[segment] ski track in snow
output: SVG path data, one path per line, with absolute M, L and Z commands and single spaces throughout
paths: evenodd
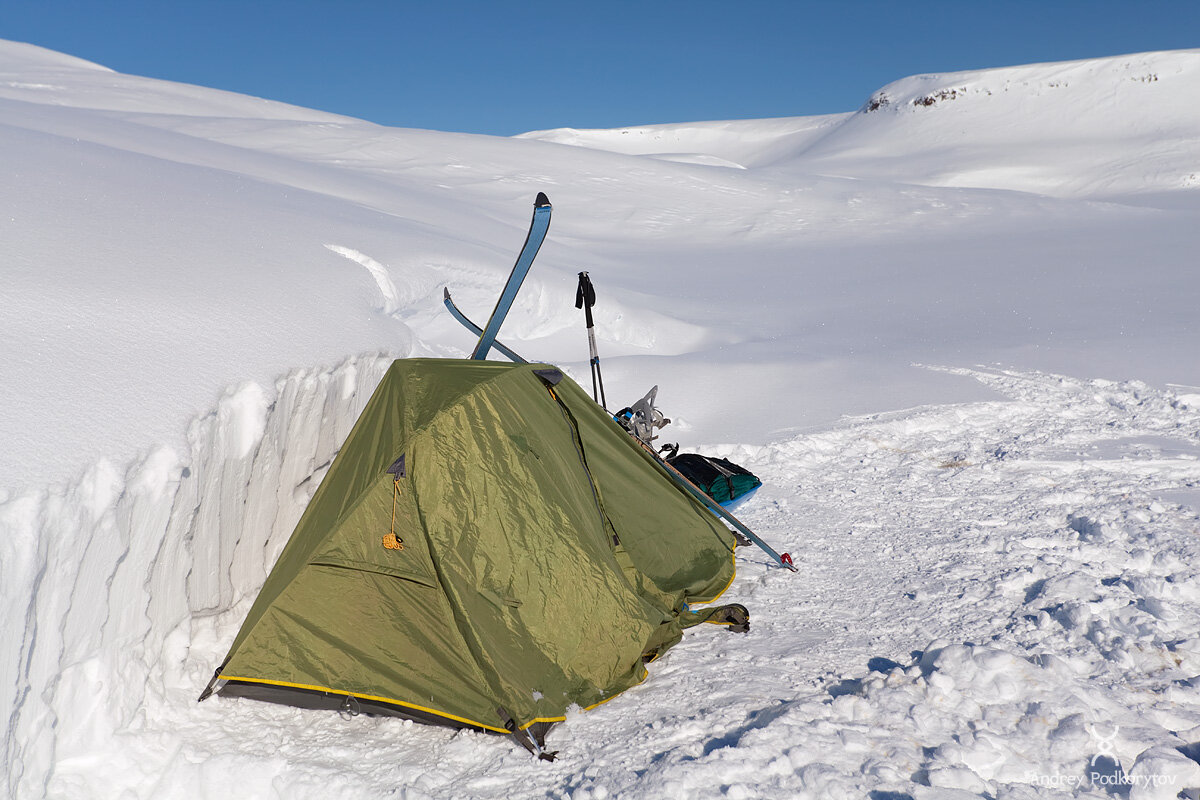
M 386 267 L 374 259 L 354 249 L 338 245 L 326 244 L 325 247 L 331 251 L 363 266 L 371 276 L 379 290 L 383 300 L 381 312 L 387 315 L 392 315 L 400 309 L 400 297 L 395 284 L 389 275 Z

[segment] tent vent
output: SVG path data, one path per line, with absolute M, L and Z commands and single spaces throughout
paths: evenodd
M 397 460 L 385 471 L 389 474 L 393 474 L 397 479 L 400 478 L 406 477 L 405 458 L 405 454 L 401 454 Z

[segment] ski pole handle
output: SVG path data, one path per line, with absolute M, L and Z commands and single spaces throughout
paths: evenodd
M 592 308 L 595 304 L 596 298 L 594 287 L 587 272 L 583 271 L 578 274 L 579 281 L 577 292 L 575 307 L 585 309 L 586 326 L 590 329 L 594 327 L 592 312 Z

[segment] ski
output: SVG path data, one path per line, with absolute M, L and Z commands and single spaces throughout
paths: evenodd
M 533 216 L 526 240 L 495 307 L 470 358 L 474 360 L 484 360 L 490 350 L 494 345 L 497 334 L 534 260 L 547 233 L 550 222 L 552 207 L 546 195 L 540 191 L 535 200 Z
M 444 287 L 444 304 L 456 320 L 477 336 L 481 336 L 483 332 L 481 328 L 460 311 L 454 302 L 448 289 Z M 516 353 L 498 340 L 493 342 L 493 347 L 511 360 L 517 363 L 528 363 L 528 361 Z

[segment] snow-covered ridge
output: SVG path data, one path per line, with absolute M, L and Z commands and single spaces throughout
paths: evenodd
M 15 70 L 27 75 L 32 71 L 96 71 L 114 73 L 111 69 L 95 63 L 63 53 L 22 42 L 0 40 L 0 73 L 11 73 Z
M 647 125 L 610 129 L 577 129 L 567 128 L 524 133 L 516 137 L 603 150 L 630 155 L 646 155 L 659 158 L 681 160 L 690 157 L 692 162 L 746 168 L 772 163 L 825 135 L 850 114 L 836 114 L 824 116 Z
M 885 86 L 837 130 L 796 157 L 805 168 L 854 177 L 874 176 L 927 185 L 985 187 L 1034 192 L 1055 196 L 1116 198 L 1124 195 L 1181 190 L 1200 184 L 1200 50 L 1184 50 L 966 72 L 913 76 Z
M 567 129 L 527 133 L 523 137 L 625 153 L 648 155 L 690 153 L 749 167 L 768 167 L 862 179 L 885 179 L 922 185 L 1005 189 L 1065 197 L 1118 197 L 1125 194 L 1172 191 L 1200 185 L 1200 50 L 1183 50 L 972 71 L 919 75 L 896 81 L 879 90 L 854 114 L 772 120 L 677 124 L 588 131 Z
M 868 113 L 883 110 L 893 111 L 927 109 L 955 100 L 981 99 L 1006 95 L 1017 98 L 1041 97 L 1072 93 L 1064 90 L 1074 89 L 1082 93 L 1095 93 L 1104 87 L 1111 91 L 1118 90 L 1123 83 L 1148 84 L 1185 80 L 1192 84 L 1200 68 L 1200 49 L 1144 53 L 1074 61 L 1031 64 L 981 70 L 917 75 L 893 82 L 874 93 L 860 111 Z
M 302 120 L 314 122 L 348 122 L 347 117 L 225 91 L 118 73 L 106 67 L 29 44 L 0 40 L 0 98 L 39 104 L 119 112 L 145 112 L 237 118 Z

